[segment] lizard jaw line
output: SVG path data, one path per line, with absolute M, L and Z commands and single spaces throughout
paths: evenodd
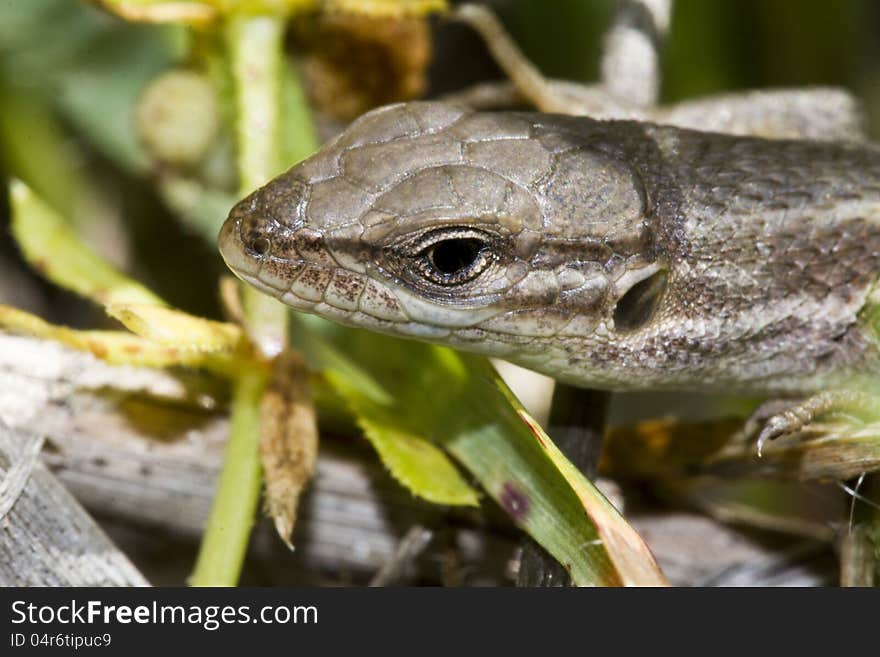
M 256 276 L 231 267 L 237 277 L 261 291 L 298 311 L 309 313 L 348 326 L 359 328 L 367 327 L 385 334 L 428 341 L 441 341 L 449 336 L 450 330 L 403 319 L 390 319 L 372 314 L 361 309 L 342 309 L 325 301 L 326 285 L 320 299 L 314 300 L 306 298 L 297 293 L 296 281 L 287 289 L 278 289 L 268 284 Z M 298 261 L 305 269 L 322 270 L 327 268 L 304 261 Z

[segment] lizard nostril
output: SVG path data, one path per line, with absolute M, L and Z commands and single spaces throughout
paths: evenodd
M 255 239 L 251 245 L 251 249 L 254 253 L 258 255 L 262 255 L 266 254 L 269 250 L 271 245 L 269 240 L 264 237 L 260 237 Z
M 242 218 L 239 227 L 239 232 L 242 244 L 248 251 L 255 255 L 260 256 L 267 254 L 271 248 L 271 221 L 256 215 L 253 215 Z
M 661 269 L 647 278 L 634 284 L 618 301 L 613 314 L 615 328 L 626 331 L 634 330 L 640 328 L 649 322 L 656 312 L 667 284 L 668 276 L 667 272 Z

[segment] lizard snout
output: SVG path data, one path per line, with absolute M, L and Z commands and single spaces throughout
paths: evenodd
M 242 239 L 241 226 L 242 217 L 233 211 L 223 224 L 218 237 L 218 246 L 221 256 L 229 268 L 237 275 L 255 276 L 259 268 L 259 262 L 249 256 Z

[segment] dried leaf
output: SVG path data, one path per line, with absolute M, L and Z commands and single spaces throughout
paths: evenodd
M 314 472 L 318 448 L 318 431 L 315 410 L 312 402 L 308 370 L 302 356 L 292 351 L 285 351 L 274 360 L 271 378 L 260 402 L 260 454 L 264 475 L 267 513 L 273 520 L 278 534 L 289 547 L 296 518 L 298 501 L 303 490 Z
M 724 419 L 701 422 L 685 422 L 672 419 L 651 419 L 632 425 L 612 427 L 606 435 L 599 467 L 600 472 L 613 478 L 633 478 L 656 479 L 664 477 L 681 477 L 684 470 L 712 458 L 728 445 L 743 423 L 738 419 Z
M 375 106 L 416 98 L 424 94 L 427 84 L 426 72 L 431 59 L 431 32 L 424 18 L 393 18 L 344 14 L 319 14 L 298 24 L 298 44 L 303 54 L 300 68 L 310 104 L 325 113 L 340 120 L 350 120 Z

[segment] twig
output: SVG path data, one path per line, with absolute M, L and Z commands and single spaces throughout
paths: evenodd
M 519 93 L 535 105 L 539 110 L 547 112 L 568 112 L 569 104 L 556 94 L 554 89 L 540 72 L 524 55 L 505 29 L 495 14 L 488 7 L 472 4 L 462 4 L 452 14 L 452 18 L 468 25 L 481 35 L 495 60 L 515 85 Z
M 5 475 L 0 483 L 0 523 L 6 517 L 26 487 L 34 468 L 39 461 L 39 455 L 45 438 L 41 435 L 32 435 L 14 443 L 9 443 L 6 456 L 9 462 L 9 466 Z M 0 421 L 0 431 L 7 432 L 11 431 Z
M 32 461 L 34 447 L 42 442 L 40 438 L 0 424 L 0 461 L 8 463 L 6 476 L 16 477 L 11 489 L 17 493 L 3 502 L 9 506 L 0 525 L 0 586 L 146 586 L 147 582 L 128 560 L 107 538 L 101 530 L 66 490 L 41 463 Z M 15 472 L 24 473 L 24 479 L 18 476 Z
M 377 587 L 388 586 L 399 582 L 407 569 L 424 550 L 433 539 L 433 532 L 419 525 L 415 525 L 409 529 L 404 537 L 400 542 L 392 558 L 388 560 L 376 574 L 370 583 L 370 587 Z

